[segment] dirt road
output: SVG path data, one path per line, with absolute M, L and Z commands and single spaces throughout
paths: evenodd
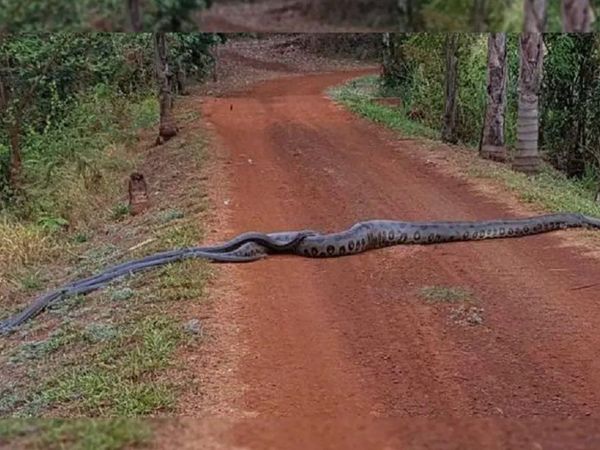
M 398 448 L 483 449 L 502 448 L 567 449 L 600 448 L 600 308 L 599 295 L 600 261 L 580 255 L 582 250 L 568 245 L 564 236 L 571 231 L 522 239 L 416 247 L 398 247 L 340 259 L 316 260 L 280 256 L 232 269 L 227 280 L 240 295 L 225 320 L 234 323 L 246 350 L 235 375 L 245 387 L 235 406 L 245 413 L 224 444 L 229 447 L 259 449 Z M 479 193 L 471 184 L 440 172 L 406 141 L 398 140 L 394 134 L 348 113 L 325 97 L 324 90 L 360 73 L 340 72 L 270 80 L 221 98 L 206 97 L 202 114 L 215 132 L 231 186 L 227 208 L 231 219 L 228 230 L 219 231 L 219 239 L 250 230 L 270 231 L 309 228 L 325 231 L 345 229 L 355 222 L 374 218 L 408 220 L 484 219 L 516 216 L 502 201 Z M 465 324 L 456 305 L 426 303 L 420 291 L 426 286 L 459 287 L 473 291 L 476 309 L 465 311 L 484 319 L 480 324 Z

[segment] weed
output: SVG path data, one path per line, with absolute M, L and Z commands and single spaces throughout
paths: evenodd
M 41 276 L 41 271 L 30 271 L 20 278 L 20 284 L 23 289 L 33 291 L 42 289 L 43 285 L 43 280 Z
M 202 235 L 201 231 L 197 224 L 190 221 L 189 222 L 179 223 L 174 225 L 170 225 L 169 227 L 159 231 L 157 238 L 157 244 L 165 248 L 181 248 L 196 245 L 199 240 L 201 239 Z
M 6 219 L 0 221 L 0 273 L 8 273 L 23 269 L 48 260 L 53 257 L 58 253 L 59 247 L 57 241 L 47 231 L 36 225 L 19 223 L 15 221 L 10 221 Z
M 61 217 L 56 217 L 42 216 L 37 222 L 41 227 L 41 228 L 46 230 L 50 232 L 56 232 L 65 229 L 70 224 L 67 220 Z
M 73 242 L 78 243 L 76 244 L 81 244 L 89 241 L 90 237 L 86 232 L 80 232 L 82 231 L 78 232 L 73 236 Z
M 483 323 L 483 308 L 475 305 L 477 300 L 473 293 L 467 289 L 459 287 L 435 286 L 428 286 L 421 289 L 420 294 L 425 300 L 429 304 L 439 304 L 454 305 L 450 311 L 450 317 L 456 323 L 463 326 L 470 325 L 479 325 Z
M 10 359 L 11 362 L 16 363 L 22 362 L 26 360 L 37 360 L 46 357 L 62 348 L 64 346 L 74 342 L 77 338 L 78 334 L 67 326 L 68 327 L 63 327 L 51 333 L 47 339 L 25 343 L 19 349 Z
M 133 105 L 134 107 L 132 112 L 134 117 L 133 126 L 137 129 L 150 127 L 156 124 L 158 120 L 158 106 L 157 99 L 153 96 L 145 99 L 138 103 Z
M 470 302 L 475 301 L 472 292 L 466 289 L 459 287 L 431 286 L 426 286 L 420 292 L 422 297 L 429 303 L 447 303 Z
M 111 217 L 112 215 L 113 220 L 117 220 L 117 221 L 121 220 L 126 217 L 130 214 L 130 206 L 124 203 L 119 203 L 113 207 Z
M 89 323 L 85 328 L 82 334 L 85 339 L 92 343 L 104 342 L 112 340 L 118 338 L 118 332 L 115 326 L 107 324 L 97 323 Z
M 110 295 L 111 300 L 114 301 L 118 301 L 120 302 L 128 300 L 134 297 L 135 295 L 135 291 L 128 287 L 126 287 L 122 289 L 113 290 Z
M 160 301 L 177 301 L 188 300 L 201 297 L 204 293 L 205 286 L 211 274 L 208 262 L 197 260 L 189 260 L 167 266 L 158 274 L 158 285 L 155 292 Z
M 177 210 L 166 210 L 168 211 L 163 211 L 160 213 L 158 218 L 161 223 L 166 223 L 170 222 L 174 220 L 181 219 L 185 217 L 185 213 L 183 211 Z

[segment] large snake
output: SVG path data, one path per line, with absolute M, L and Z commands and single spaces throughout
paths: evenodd
M 317 258 L 338 257 L 352 255 L 375 249 L 398 245 L 420 245 L 499 238 L 511 238 L 549 232 L 567 228 L 589 228 L 600 229 L 600 219 L 573 213 L 566 213 L 511 220 L 439 222 L 405 222 L 385 220 L 374 220 L 357 223 L 349 229 L 338 233 L 322 234 L 309 230 L 290 232 L 263 233 L 253 232 L 242 234 L 223 244 L 210 247 L 193 247 L 163 252 L 111 267 L 97 275 L 74 282 L 40 297 L 24 310 L 0 322 L 0 334 L 6 334 L 44 310 L 48 305 L 68 296 L 85 294 L 104 287 L 113 280 L 151 268 L 191 258 L 199 258 L 217 262 L 235 263 L 256 261 L 270 254 L 289 254 Z

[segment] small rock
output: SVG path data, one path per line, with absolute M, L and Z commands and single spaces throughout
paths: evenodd
M 187 333 L 196 335 L 200 333 L 202 329 L 201 322 L 197 319 L 194 319 L 190 320 L 184 324 L 184 329 Z

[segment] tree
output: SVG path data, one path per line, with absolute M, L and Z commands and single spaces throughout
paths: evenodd
M 542 33 L 545 29 L 547 21 L 547 0 L 525 0 L 524 5 L 524 32 L 531 32 Z
M 384 33 L 382 35 L 383 46 L 382 51 L 382 78 L 384 85 L 391 87 L 395 87 L 402 84 L 407 75 L 407 63 L 401 46 L 406 39 L 406 34 Z
M 506 151 L 504 135 L 504 128 L 506 107 L 508 71 L 506 42 L 507 40 L 506 33 L 491 33 L 488 38 L 488 63 L 487 86 L 487 101 L 483 127 L 482 139 L 480 145 L 480 155 L 484 158 L 500 161 L 506 161 Z
M 457 121 L 457 99 L 458 77 L 458 41 L 459 35 L 456 33 L 447 33 L 445 41 L 445 75 L 444 79 L 445 89 L 445 104 L 442 134 L 442 139 L 444 142 L 457 143 L 456 127 Z
M 382 34 L 382 41 L 383 45 L 382 52 L 382 78 L 384 81 L 391 76 L 390 71 L 393 62 L 392 43 L 392 34 L 387 32 Z
M 41 40 L 38 36 L 23 37 L 22 41 L 17 38 L 8 37 L 0 41 L 0 130 L 5 130 L 8 141 L 9 152 L 7 176 L 8 187 L 11 195 L 19 197 L 22 192 L 23 182 L 23 131 L 29 125 L 26 121 L 35 114 L 36 97 L 46 97 L 49 92 L 43 89 L 52 70 L 56 70 L 57 63 L 65 46 L 66 39 L 62 34 L 56 34 L 45 41 L 47 47 L 40 49 Z
M 172 95 L 172 84 L 173 74 L 168 59 L 168 52 L 166 36 L 164 32 L 154 32 L 153 37 L 155 53 L 155 64 L 156 76 L 159 88 L 160 121 L 159 128 L 159 135 L 156 143 L 161 144 L 173 137 L 179 132 L 172 114 L 172 106 L 173 102 Z
M 562 0 L 561 5 L 562 30 L 567 33 L 578 32 L 586 33 L 591 31 L 591 27 L 593 20 L 593 11 L 589 0 Z
M 414 22 L 413 12 L 414 6 L 412 0 L 397 0 L 398 27 L 398 31 L 403 32 L 408 32 L 413 31 L 415 27 Z
M 547 7 L 546 0 L 525 0 L 524 32 L 520 35 L 520 64 L 518 88 L 517 137 L 516 154 L 513 169 L 527 173 L 534 173 L 539 170 L 540 162 L 538 143 L 539 139 L 539 94 L 540 90 L 543 64 L 543 46 L 542 33 L 545 29 L 547 18 Z
M 127 6 L 131 31 L 136 32 L 142 32 L 142 21 L 140 5 L 140 0 L 127 0 Z
M 589 178 L 594 167 L 599 174 L 600 138 L 600 104 L 598 100 L 600 92 L 600 37 L 592 33 L 552 33 L 545 36 L 544 41 L 547 51 L 544 60 L 544 74 L 541 98 L 541 124 L 544 149 L 550 163 L 570 177 Z
M 485 31 L 486 25 L 486 0 L 474 0 L 473 15 L 473 28 L 475 32 L 481 32 Z
M 541 33 L 524 32 L 520 37 L 520 67 L 518 89 L 517 150 L 513 166 L 515 170 L 527 173 L 535 173 L 539 170 L 540 160 L 538 144 L 539 136 L 539 94 L 541 85 L 543 62 L 543 42 Z

